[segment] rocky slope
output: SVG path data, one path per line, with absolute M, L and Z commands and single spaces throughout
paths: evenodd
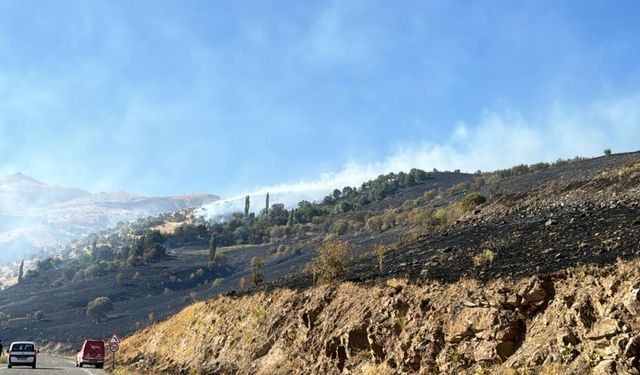
M 283 289 L 235 298 L 224 297 L 192 305 L 171 319 L 153 326 L 124 341 L 122 358 L 133 372 L 145 373 L 260 374 L 399 374 L 410 373 L 433 374 L 543 373 L 548 374 L 638 374 L 640 363 L 640 261 L 633 260 L 602 268 L 581 267 L 553 274 L 516 279 L 502 279 L 484 283 L 464 279 L 453 284 L 429 283 L 408 283 L 404 280 L 393 279 L 374 285 L 359 285 L 351 283 L 313 288 L 302 292 Z

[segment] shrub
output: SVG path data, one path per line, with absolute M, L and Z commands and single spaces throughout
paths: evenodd
M 141 263 L 141 259 L 140 258 L 135 256 L 136 255 L 132 255 L 128 257 L 127 262 L 130 266 L 136 266 L 140 264 Z
M 347 267 L 347 259 L 348 249 L 347 242 L 331 240 L 325 242 L 318 250 L 317 258 L 311 262 L 310 266 L 316 280 L 320 283 L 330 283 L 342 274 L 343 274 Z
M 100 321 L 106 317 L 107 313 L 113 310 L 113 305 L 111 300 L 107 297 L 98 297 L 88 303 L 86 311 L 88 315 L 96 321 Z
M 432 213 L 430 221 L 432 225 L 442 225 L 446 223 L 447 219 L 447 209 L 442 207 L 437 209 Z
M 489 249 L 484 249 L 481 253 L 477 254 L 472 258 L 473 264 L 476 268 L 479 268 L 492 263 L 497 255 L 493 250 Z
M 153 246 L 145 250 L 143 254 L 143 260 L 146 262 L 152 261 L 163 257 L 166 255 L 166 249 L 163 245 L 159 244 L 154 244 Z
M 345 234 L 348 230 L 348 225 L 346 221 L 342 220 L 336 220 L 332 225 L 330 229 L 331 233 L 338 234 L 336 235 L 341 235 Z
M 612 153 L 611 149 L 605 149 L 604 151 L 604 155 L 608 156 L 612 154 Z
M 84 277 L 87 278 L 95 277 L 99 272 L 100 271 L 98 266 L 94 264 L 90 264 L 84 271 Z
M 259 257 L 253 257 L 251 260 L 251 265 L 252 271 L 251 276 L 251 280 L 256 287 L 260 285 L 264 280 L 264 278 L 261 270 L 263 265 L 262 262 Z
M 370 230 L 380 231 L 382 228 L 383 222 L 381 217 L 377 216 L 374 216 L 367 219 L 366 223 L 366 227 Z
M 61 278 L 62 277 L 65 280 L 73 280 L 75 275 L 77 271 L 75 268 L 68 266 L 63 269 Z
M 480 194 L 476 192 L 473 192 L 468 194 L 463 198 L 462 203 L 463 207 L 467 210 L 471 209 L 486 202 L 486 198 Z
M 273 226 L 270 231 L 270 236 L 272 240 L 275 239 L 284 237 L 287 233 L 287 227 L 283 225 L 276 225 L 278 226 Z
M 33 317 L 35 320 L 41 321 L 44 320 L 45 316 L 45 314 L 43 310 L 37 310 L 38 311 L 34 312 Z

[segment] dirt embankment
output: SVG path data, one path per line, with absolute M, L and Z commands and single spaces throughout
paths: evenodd
M 395 279 L 375 286 L 356 285 L 351 283 L 319 287 L 300 292 L 285 289 L 236 298 L 226 297 L 194 304 L 167 321 L 153 326 L 124 341 L 122 358 L 131 369 L 143 373 L 264 374 L 392 374 L 409 373 L 432 374 L 544 373 L 549 374 L 583 374 L 593 372 L 604 374 L 639 374 L 640 361 L 640 259 L 601 268 L 582 267 L 552 275 L 528 277 L 516 280 L 504 279 L 483 283 L 464 279 L 448 285 L 438 283 L 410 284 Z

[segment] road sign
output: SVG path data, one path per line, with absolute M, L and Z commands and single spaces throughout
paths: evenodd
M 119 345 L 115 343 L 114 343 L 110 345 L 110 351 L 113 353 L 117 352 L 119 349 Z
M 115 331 L 109 341 L 109 344 L 119 344 L 121 342 L 117 335 L 116 336 Z

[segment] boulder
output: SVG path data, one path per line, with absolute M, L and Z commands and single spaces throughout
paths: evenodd
M 589 333 L 585 336 L 591 340 L 599 340 L 604 338 L 608 338 L 614 336 L 619 332 L 621 327 L 620 322 L 615 319 L 611 318 L 606 318 L 596 322 Z
M 616 367 L 616 362 L 613 360 L 603 360 L 597 365 L 593 368 L 592 373 L 594 375 L 613 375 L 617 374 Z

